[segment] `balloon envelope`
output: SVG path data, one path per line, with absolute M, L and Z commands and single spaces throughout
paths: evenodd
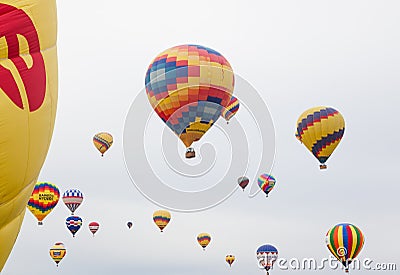
M 277 259 L 278 257 L 278 251 L 274 246 L 269 244 L 266 244 L 261 246 L 257 249 L 256 254 L 258 262 L 259 267 L 266 270 L 268 275 L 268 270 L 270 270 Z
M 258 184 L 261 190 L 268 196 L 269 192 L 274 188 L 276 181 L 276 179 L 271 175 L 267 174 L 263 173 L 265 174 L 260 175 L 258 179 Z
M 211 238 L 210 234 L 206 233 L 201 233 L 197 236 L 197 240 L 200 246 L 205 250 L 205 249 L 209 244 L 211 242 Z
M 97 222 L 90 222 L 89 225 L 89 229 L 92 233 L 93 235 L 93 237 L 98 230 L 99 228 L 99 223 Z
M 33 0 L 29 1 L 11 0 L 2 0 L 0 4 L 0 150 L 0 241 L 0 271 L 1 271 L 11 251 L 20 229 L 25 213 L 26 206 L 47 154 L 53 131 L 57 106 L 57 91 L 58 87 L 57 66 L 57 25 L 56 0 Z
M 75 235 L 81 227 L 82 225 L 82 220 L 80 217 L 76 216 L 71 216 L 66 219 L 66 225 L 69 231 L 72 233 L 73 237 L 75 237 Z
M 222 111 L 221 115 L 227 122 L 238 112 L 240 105 L 239 101 L 236 97 L 232 96 L 232 97 L 226 108 L 223 108 Z
M 59 262 L 63 259 L 66 254 L 66 249 L 63 243 L 61 242 L 57 242 L 51 247 L 49 252 L 51 257 L 55 262 L 58 267 Z
M 335 226 L 327 232 L 326 237 L 326 243 L 328 248 L 333 255 L 342 263 L 345 268 L 345 271 L 348 272 L 348 268 L 350 263 L 355 259 L 360 252 L 363 247 L 365 239 L 363 234 L 359 228 L 351 224 L 347 223 L 342 223 Z
M 156 225 L 157 225 L 161 232 L 163 232 L 164 229 L 168 224 L 171 218 L 171 214 L 168 211 L 164 210 L 158 210 L 153 213 L 153 220 Z
M 244 176 L 245 177 L 242 177 L 238 178 L 238 185 L 244 190 L 247 186 L 249 184 L 249 180 L 248 178 Z
M 110 134 L 106 132 L 99 132 L 101 133 L 97 133 L 93 138 L 93 142 L 96 149 L 101 153 L 102 157 L 106 151 L 112 146 L 113 142 L 113 136 Z
M 35 184 L 34 189 L 28 202 L 27 207 L 31 212 L 37 219 L 40 226 L 44 219 L 54 208 L 58 204 L 60 194 L 57 186 L 51 183 L 47 182 L 39 182 Z
M 216 51 L 206 47 L 198 45 L 179 45 L 166 50 L 157 56 L 150 65 L 146 74 L 145 82 L 147 95 L 151 105 L 154 110 L 163 121 L 181 140 L 187 148 L 195 141 L 199 140 L 220 117 L 222 109 L 226 107 L 230 101 L 234 86 L 234 75 L 231 67 L 229 63 L 221 54 Z
M 235 260 L 235 256 L 231 255 L 227 255 L 225 259 L 226 261 L 229 265 L 230 267 L 232 264 Z
M 83 200 L 83 196 L 82 192 L 76 189 L 70 189 L 66 191 L 65 191 L 63 195 L 62 199 L 64 203 L 68 208 L 71 212 L 71 215 L 74 215 L 75 210 L 79 207 Z
M 133 223 L 131 222 L 127 222 L 127 225 L 129 229 L 133 226 Z
M 325 163 L 339 144 L 344 134 L 345 126 L 345 122 L 343 117 L 338 111 L 331 107 L 321 106 L 308 109 L 298 118 L 297 125 L 296 138 L 301 141 L 308 150 L 317 158 L 320 163 L 320 168 L 322 169 L 326 168 Z

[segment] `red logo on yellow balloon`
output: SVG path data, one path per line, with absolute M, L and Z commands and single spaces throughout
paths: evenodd
M 8 57 L 17 69 L 25 89 L 30 112 L 38 110 L 43 103 L 46 91 L 46 78 L 45 67 L 43 57 L 40 51 L 40 45 L 38 35 L 35 27 L 29 16 L 22 10 L 9 5 L 0 3 L 0 39 L 4 38 L 7 44 L 6 48 Z M 0 88 L 15 105 L 24 110 L 23 101 L 17 83 L 11 71 L 0 64 Z M 29 52 L 32 62 L 31 66 L 28 65 L 20 54 L 20 45 L 18 36 L 23 37 L 26 41 L 29 48 Z

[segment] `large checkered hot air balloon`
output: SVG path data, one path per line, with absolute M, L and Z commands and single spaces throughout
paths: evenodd
M 145 82 L 147 95 L 151 105 L 157 114 L 170 129 L 180 138 L 187 148 L 186 157 L 190 158 L 195 156 L 194 149 L 190 147 L 192 143 L 199 140 L 210 128 L 218 119 L 221 114 L 222 109 L 227 107 L 230 101 L 234 87 L 234 75 L 231 67 L 229 63 L 221 54 L 216 51 L 206 47 L 197 45 L 179 45 L 166 50 L 157 56 L 150 65 L 146 74 Z

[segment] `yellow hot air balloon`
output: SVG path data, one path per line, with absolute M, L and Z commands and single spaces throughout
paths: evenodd
M 302 114 L 298 119 L 297 124 L 296 138 L 301 141 L 312 154 L 319 160 L 321 169 L 326 169 L 327 167 L 325 163 L 331 155 L 341 140 L 343 136 L 345 128 L 345 122 L 343 116 L 338 111 L 331 107 L 320 106 L 309 109 Z
M 197 240 L 199 244 L 203 249 L 204 251 L 205 249 L 211 241 L 211 236 L 207 233 L 201 233 L 197 236 Z
M 0 168 L 0 272 L 6 261 L 16 239 L 24 216 L 26 206 L 47 154 L 53 130 L 57 104 L 57 88 L 58 83 L 57 74 L 57 51 L 56 47 L 57 27 L 56 0 L 33 0 L 29 1 L 13 0 L 2 0 L 0 6 Z
M 103 155 L 100 156 L 103 156 L 106 151 L 112 146 L 113 142 L 113 138 L 111 134 L 104 132 L 103 132 L 96 134 L 93 138 L 93 142 L 98 151 Z
M 232 264 L 235 260 L 235 256 L 233 255 L 227 255 L 226 257 L 226 261 L 229 265 L 230 267 Z
M 168 224 L 171 218 L 171 213 L 165 210 L 158 210 L 153 213 L 153 220 L 156 225 L 157 225 L 161 232 L 163 232 L 163 230 Z
M 55 262 L 58 268 L 58 266 L 59 262 L 63 259 L 66 254 L 66 249 L 63 243 L 59 242 L 57 242 L 51 247 L 49 252 L 51 257 Z
M 50 213 L 57 204 L 59 200 L 60 194 L 59 190 L 57 186 L 51 183 L 45 182 L 36 183 L 33 191 L 29 199 L 27 207 L 37 219 L 39 225 L 43 225 L 42 220 Z

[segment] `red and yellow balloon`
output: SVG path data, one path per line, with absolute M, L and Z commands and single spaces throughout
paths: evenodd
M 56 4 L 54 0 L 34 0 L 30 1 L 14 0 L 2 0 L 0 5 L 0 146 L 0 272 L 10 253 L 18 234 L 25 212 L 25 208 L 46 157 L 52 135 L 56 111 L 57 99 L 57 51 L 56 47 L 57 25 Z

